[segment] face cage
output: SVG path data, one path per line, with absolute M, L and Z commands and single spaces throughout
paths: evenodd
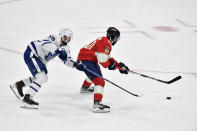
M 121 37 L 116 37 L 112 40 L 111 38 L 111 42 L 113 46 L 117 43 L 118 40 L 119 42 L 120 38 Z
M 63 36 L 62 38 L 63 42 L 68 43 L 71 41 L 71 37 Z

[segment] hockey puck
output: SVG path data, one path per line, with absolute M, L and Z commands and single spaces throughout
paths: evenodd
M 170 97 L 166 97 L 166 99 L 170 100 L 172 98 Z

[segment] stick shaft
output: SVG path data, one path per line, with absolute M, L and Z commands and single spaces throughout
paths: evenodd
M 103 79 L 108 82 L 121 89 L 130 94 L 134 96 L 139 97 L 139 95 L 132 93 L 118 85 L 107 79 L 101 76 L 90 70 L 86 68 L 87 71 Z
M 143 74 L 139 73 L 134 71 L 128 70 L 129 73 L 131 73 L 142 76 L 143 77 L 144 77 L 154 80 L 158 81 L 163 83 L 170 84 L 176 81 L 177 81 L 183 77 L 179 76 L 178 76 L 169 81 L 165 81 L 157 78 L 154 78 L 154 77 Z M 122 68 L 118 67 L 117 68 L 117 69 L 122 70 Z
M 183 77 L 179 76 L 178 76 L 169 81 L 166 81 L 159 79 L 146 75 L 136 72 L 132 71 L 127 71 L 134 74 L 139 75 L 143 77 L 144 77 L 154 80 L 158 81 L 163 83 L 170 84 L 176 81 L 177 81 Z

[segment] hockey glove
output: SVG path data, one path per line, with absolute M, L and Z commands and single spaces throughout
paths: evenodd
M 124 63 L 120 62 L 119 65 L 119 67 L 122 69 L 119 69 L 120 73 L 124 74 L 128 74 L 129 69 Z
M 85 71 L 86 70 L 86 66 L 80 61 L 78 61 L 74 63 L 74 67 L 77 67 L 75 68 L 81 71 Z
M 62 61 L 66 62 L 67 60 L 67 54 L 65 50 L 61 50 L 60 52 L 59 50 L 59 56 L 58 56 Z
M 116 68 L 115 62 L 113 60 L 109 62 L 111 63 L 108 67 L 109 70 L 115 70 Z

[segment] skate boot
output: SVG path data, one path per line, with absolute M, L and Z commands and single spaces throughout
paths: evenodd
M 25 94 L 25 95 L 23 99 L 24 104 L 21 106 L 22 108 L 31 109 L 38 109 L 38 106 L 39 104 L 33 100 L 32 96 L 28 94 Z
M 11 89 L 15 95 L 18 99 L 22 100 L 23 95 L 24 96 L 23 92 L 23 88 L 25 85 L 23 81 L 19 81 L 15 83 L 16 84 L 10 85 L 10 87 Z
M 90 86 L 91 87 L 82 86 L 80 92 L 81 93 L 85 93 L 83 94 L 87 93 L 91 93 L 94 92 L 94 87 Z
M 105 113 L 110 112 L 110 106 L 108 106 L 103 104 L 102 105 L 100 101 L 94 101 L 93 110 L 93 112 L 98 113 Z

